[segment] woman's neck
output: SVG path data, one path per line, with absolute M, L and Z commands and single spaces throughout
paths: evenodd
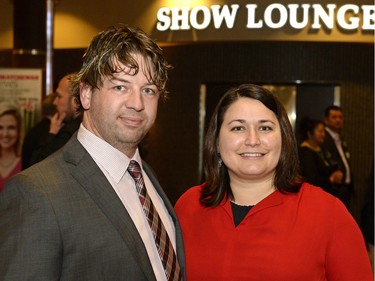
M 12 158 L 17 157 L 16 152 L 14 147 L 10 147 L 8 148 L 1 148 L 1 152 L 0 159 L 3 158 Z
M 231 180 L 231 188 L 233 196 L 231 199 L 231 201 L 239 205 L 247 206 L 251 205 L 255 205 L 262 200 L 275 191 L 276 189 L 273 183 L 273 180 L 259 181 L 254 182 L 244 181 L 237 181 Z
M 9 174 L 14 168 L 17 164 L 20 158 L 17 156 L 14 150 L 15 149 L 3 149 L 1 150 L 0 163 L 0 173 L 2 177 L 5 177 L 9 175 Z

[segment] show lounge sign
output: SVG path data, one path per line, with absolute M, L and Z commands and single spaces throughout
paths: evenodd
M 261 8 L 256 4 L 249 3 L 243 6 L 237 4 L 227 5 L 217 5 L 205 6 L 201 5 L 193 7 L 161 7 L 157 13 L 157 17 L 156 30 L 161 31 L 194 30 L 204 30 L 208 28 L 219 30 L 237 28 L 239 24 L 248 30 L 257 30 L 265 28 L 274 29 L 281 29 L 285 27 L 291 28 L 297 30 L 308 28 L 311 30 L 318 30 L 323 28 L 326 30 L 331 30 L 335 28 L 345 31 L 364 31 L 375 30 L 375 5 L 365 5 L 347 4 L 339 6 L 335 4 L 286 4 L 274 3 Z M 243 16 L 241 20 L 237 20 L 241 12 Z

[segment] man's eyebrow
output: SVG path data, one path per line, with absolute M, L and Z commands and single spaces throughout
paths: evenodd
M 125 83 L 129 83 L 129 81 L 125 79 L 113 77 L 112 78 L 108 80 L 111 82 L 115 82 L 116 81 Z
M 116 81 L 124 83 L 132 83 L 129 80 L 121 78 L 113 77 L 108 80 L 111 82 L 116 82 Z M 155 86 L 157 85 L 153 82 L 151 81 L 147 83 L 145 83 L 145 85 L 150 86 Z

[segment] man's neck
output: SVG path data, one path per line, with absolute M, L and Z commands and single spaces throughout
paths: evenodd
M 338 131 L 329 127 L 326 127 L 327 131 L 329 131 L 331 133 L 340 135 L 340 131 Z

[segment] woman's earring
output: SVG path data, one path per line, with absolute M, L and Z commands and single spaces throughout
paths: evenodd
M 218 156 L 218 163 L 219 169 L 221 167 L 223 162 L 221 157 L 219 153 Z

